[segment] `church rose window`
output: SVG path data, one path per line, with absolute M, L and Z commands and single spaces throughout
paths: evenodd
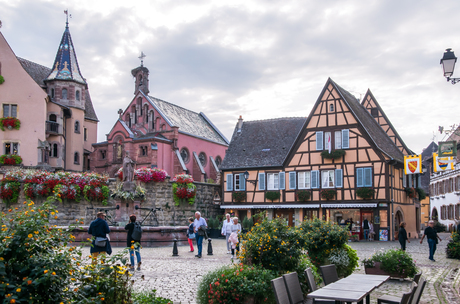
M 182 148 L 180 152 L 182 158 L 184 162 L 184 163 L 188 163 L 189 161 L 189 153 L 187 149 L 186 148 Z

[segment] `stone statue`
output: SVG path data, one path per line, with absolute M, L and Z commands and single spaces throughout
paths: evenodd
M 135 161 L 132 160 L 129 156 L 129 152 L 126 152 L 126 155 L 123 160 L 123 190 L 126 191 L 133 191 L 134 189 L 134 185 L 133 181 L 134 175 L 134 167 Z

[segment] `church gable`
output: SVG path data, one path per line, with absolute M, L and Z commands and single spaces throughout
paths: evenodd
M 413 153 L 406 145 L 402 139 L 397 132 L 373 95 L 370 90 L 368 90 L 361 104 L 369 113 L 382 128 L 392 141 L 405 156 Z

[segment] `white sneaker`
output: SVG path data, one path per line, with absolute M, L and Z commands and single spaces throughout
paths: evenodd
M 232 254 L 231 259 L 234 259 L 234 255 L 233 256 Z
M 232 251 L 227 251 L 227 254 L 230 254 L 231 252 Z

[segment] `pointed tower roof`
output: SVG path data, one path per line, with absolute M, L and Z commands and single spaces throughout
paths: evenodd
M 86 81 L 81 74 L 78 63 L 77 58 L 74 47 L 72 41 L 69 29 L 68 22 L 66 22 L 66 27 L 59 46 L 58 50 L 52 69 L 52 71 L 44 81 L 59 80 L 72 80 L 86 85 Z

